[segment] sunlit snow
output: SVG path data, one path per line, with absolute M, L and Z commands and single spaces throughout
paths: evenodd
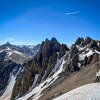
M 100 100 L 100 83 L 90 83 L 92 84 L 85 85 L 70 91 L 52 100 Z
M 13 75 L 9 75 L 11 76 L 9 80 L 10 83 L 8 85 L 6 90 L 2 96 L 1 95 L 0 100 L 10 100 L 11 95 L 12 93 L 13 87 L 15 83 L 15 77 Z

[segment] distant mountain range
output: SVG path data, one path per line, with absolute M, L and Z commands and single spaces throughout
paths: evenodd
M 53 38 L 50 40 L 47 39 L 40 44 L 35 46 L 36 47 L 24 46 L 20 46 L 12 45 L 8 43 L 1 46 L 0 47 L 0 72 L 0 85 L 1 95 L 0 100 L 54 100 L 66 100 L 68 99 L 64 99 L 64 97 L 68 98 L 68 93 L 71 96 L 76 97 L 74 98 L 70 97 L 70 99 L 68 100 L 74 100 L 78 97 L 80 97 L 76 100 L 88 100 L 88 96 L 83 96 L 86 95 L 85 92 L 81 92 L 84 93 L 80 95 L 80 94 L 81 93 L 76 91 L 77 89 L 73 91 L 72 89 L 78 88 L 79 87 L 83 85 L 89 86 L 88 88 L 89 90 L 92 85 L 93 89 L 100 80 L 100 41 L 94 40 L 89 37 L 85 39 L 81 37 L 79 37 L 75 42 L 69 49 L 66 44 L 61 44 L 55 39 L 57 38 Z M 93 90 L 93 94 L 91 94 L 92 90 L 88 91 L 82 87 L 82 88 L 77 91 L 86 91 L 87 95 L 88 93 L 91 98 L 89 99 L 95 98 L 96 95 L 99 99 L 98 91 L 96 87 L 94 92 Z M 76 96 L 74 95 L 78 93 L 79 93 L 80 96 Z M 73 92 L 69 92 L 71 89 Z M 86 84 L 90 84 L 91 85 L 86 85 Z
M 13 45 L 7 42 L 6 44 L 0 46 L 0 53 L 6 52 L 4 53 L 6 53 L 6 55 L 5 59 L 7 60 L 7 58 L 19 64 L 22 64 L 30 59 L 37 54 L 38 51 L 40 47 L 40 44 L 39 44 L 35 46 L 29 46 L 25 45 L 21 46 Z

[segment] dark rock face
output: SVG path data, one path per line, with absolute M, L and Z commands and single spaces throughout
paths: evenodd
M 97 76 L 96 78 L 96 82 L 100 82 L 100 76 Z
M 94 41 L 91 41 L 90 44 L 90 48 L 92 48 L 96 46 L 98 44 Z
M 78 45 L 83 43 L 84 41 L 85 40 L 81 37 L 80 37 L 76 40 L 75 44 Z
M 57 61 L 57 58 L 60 58 L 65 54 L 66 50 L 70 50 L 65 46 L 67 45 L 62 44 L 62 45 L 54 38 L 53 38 L 50 40 L 47 39 L 43 42 L 42 43 L 40 49 L 36 56 L 35 56 L 33 60 L 29 61 L 25 68 L 24 72 L 19 76 L 15 84 L 12 95 L 11 100 L 15 100 L 13 99 L 17 97 L 15 96 L 19 96 L 19 97 L 24 95 L 29 89 L 32 85 L 34 81 L 35 75 L 38 74 L 39 74 L 38 81 L 37 79 L 37 83 L 38 85 L 41 81 L 46 79 L 47 78 L 54 67 Z
M 84 46 L 86 46 L 88 44 L 94 45 L 95 44 L 95 40 L 94 40 L 89 37 L 87 37 L 84 42 L 83 45 Z
M 64 75 L 67 75 L 68 76 L 72 73 L 76 71 L 79 71 L 80 69 L 78 66 L 78 61 L 79 63 L 78 57 L 78 53 L 75 54 L 71 57 L 73 58 L 68 57 L 69 56 L 70 56 L 70 51 L 69 54 L 67 57 L 66 60 L 68 61 L 64 64 L 65 70 Z
M 27 67 L 26 65 L 27 69 L 26 67 L 24 71 L 20 76 L 20 77 L 17 78 L 14 88 L 14 91 L 13 94 L 14 92 L 13 96 L 15 97 L 17 93 L 20 97 L 21 96 L 26 92 L 27 92 L 30 86 L 32 86 L 32 84 L 34 80 L 35 74 L 38 74 L 41 70 L 42 69 L 38 67 L 40 66 L 38 65 L 36 60 L 34 57 L 34 61 L 32 61 L 28 62 Z
M 74 55 L 78 53 L 78 50 L 75 44 L 74 43 L 71 47 L 70 52 L 70 56 L 72 59 L 73 55 Z
M 60 53 L 59 58 L 60 58 L 64 55 L 66 50 L 69 51 L 69 48 L 64 44 L 62 44 L 60 50 L 60 51 L 59 55 Z

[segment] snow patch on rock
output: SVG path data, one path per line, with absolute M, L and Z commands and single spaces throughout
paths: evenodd
M 93 50 L 89 50 L 87 53 L 83 52 L 79 55 L 79 61 L 83 61 L 87 55 L 87 57 L 88 57 L 94 54 Z
M 96 73 L 96 77 L 100 77 L 100 70 Z
M 11 95 L 12 93 L 13 87 L 15 83 L 15 77 L 12 75 L 10 75 L 10 80 L 8 81 L 10 81 L 8 85 L 6 90 L 0 98 L 0 100 L 10 100 Z
M 95 53 L 100 54 L 100 52 L 96 50 L 95 51 L 94 49 Z

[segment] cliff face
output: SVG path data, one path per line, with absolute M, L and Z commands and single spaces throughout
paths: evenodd
M 17 97 L 23 96 L 32 86 L 35 80 L 36 82 L 35 84 L 33 88 L 37 85 L 42 81 L 44 81 L 48 77 L 55 65 L 57 61 L 57 59 L 60 59 L 65 53 L 65 52 L 69 50 L 66 46 L 67 45 L 61 44 L 54 38 L 53 38 L 50 40 L 47 39 L 43 42 L 42 43 L 40 49 L 36 56 L 30 61 L 28 63 L 25 68 L 24 72 L 20 75 L 16 81 L 13 91 L 11 100 L 13 100 Z M 36 81 L 35 76 L 38 75 L 37 81 Z

